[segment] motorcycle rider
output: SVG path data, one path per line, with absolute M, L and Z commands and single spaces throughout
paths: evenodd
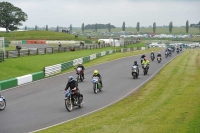
M 144 55 L 146 54 L 143 54 L 140 59 L 141 59 L 141 65 L 143 61 L 146 56 Z
M 150 62 L 145 56 L 144 59 L 142 63 L 142 68 L 144 69 L 143 65 L 146 65 L 147 67 L 147 71 L 149 68 Z
M 157 55 L 157 61 L 159 56 L 162 61 L 161 54 L 159 51 Z
M 137 66 L 138 76 L 139 74 L 139 64 L 138 66 L 137 61 L 134 61 L 134 62 L 133 66 Z
M 93 74 L 92 78 L 95 77 L 99 77 L 99 82 L 103 88 L 102 78 L 98 71 L 99 70 L 94 70 L 94 74 Z
M 71 91 L 77 92 L 74 94 L 78 96 L 78 100 L 80 97 L 81 94 L 80 93 L 79 89 L 78 89 L 78 84 L 77 81 L 74 80 L 73 76 L 70 76 L 68 77 L 68 82 L 67 85 L 66 84 L 65 91 L 67 91 L 69 87 Z M 78 101 L 79 101 L 79 100 Z
M 151 57 L 152 55 L 154 59 L 155 57 L 155 55 L 153 51 L 152 51 L 150 55 Z
M 81 64 L 80 63 L 77 67 L 77 68 L 81 68 L 82 69 L 82 73 L 83 79 L 85 79 L 84 75 L 84 71 L 85 69 L 83 65 Z

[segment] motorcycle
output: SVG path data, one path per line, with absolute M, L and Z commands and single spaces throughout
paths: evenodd
M 166 59 L 168 56 L 168 52 L 166 50 L 165 55 Z
M 177 54 L 179 54 L 179 50 L 177 50 Z
M 168 55 L 170 58 L 172 54 L 171 50 Z
M 160 58 L 162 57 L 157 57 L 158 64 L 159 63 L 160 63 L 162 59 Z
M 76 78 L 78 83 L 83 81 L 84 77 L 83 79 L 83 73 L 82 68 L 78 67 L 79 68 L 73 68 L 76 69 L 77 78 Z
M 143 71 L 144 75 L 147 75 L 148 71 L 148 65 L 143 65 Z
M 151 60 L 154 61 L 155 57 L 152 53 L 151 58 Z
M 139 75 L 138 70 L 138 66 L 132 66 L 132 75 L 134 79 L 138 78 Z
M 6 100 L 5 99 L 1 94 L 0 97 L 0 111 L 5 109 L 6 105 Z
M 78 96 L 76 94 L 76 89 L 75 91 L 67 90 L 65 93 L 65 100 L 64 98 L 65 102 L 65 105 L 66 109 L 70 112 L 73 110 L 74 106 L 78 106 L 80 108 L 84 107 L 83 106 L 83 96 L 81 93 L 79 99 Z
M 99 83 L 99 77 L 93 77 L 92 80 L 93 86 L 93 90 L 96 95 L 99 89 L 100 92 L 102 88 L 100 81 Z

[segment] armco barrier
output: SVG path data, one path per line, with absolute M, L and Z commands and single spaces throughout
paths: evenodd
M 101 51 L 101 56 L 107 55 L 106 54 L 106 52 L 104 50 L 102 53 Z
M 96 54 L 92 54 L 91 56 L 90 54 L 90 60 L 96 59 Z
M 91 61 L 90 60 L 90 56 L 85 56 L 87 57 L 83 57 L 83 63 Z
M 97 53 L 96 55 L 96 59 L 97 58 L 101 57 L 101 53 Z
M 68 69 L 72 67 L 73 67 L 73 61 L 68 61 L 70 62 L 61 63 L 61 71 L 67 70 Z
M 78 59 L 73 60 L 73 66 L 75 66 L 79 64 L 82 64 L 83 63 L 83 59 L 82 58 L 78 58 Z
M 101 57 L 101 55 L 103 55 L 107 52 L 105 51 L 95 54 L 93 54 L 89 56 L 84 57 L 76 59 L 75 59 L 72 61 L 67 62 L 59 64 L 54 65 L 52 66 L 48 66 L 44 68 L 45 77 L 47 77 L 55 74 L 60 73 L 60 72 L 70 68 L 74 66 L 77 66 L 79 64 L 83 64 L 81 63 L 87 62 L 91 60 L 93 60 L 99 57 Z M 109 50 L 108 53 L 111 54 L 116 52 L 116 50 Z
M 48 66 L 44 68 L 45 73 L 45 77 L 47 77 L 58 73 L 61 72 L 61 64 L 55 64 L 57 65 Z

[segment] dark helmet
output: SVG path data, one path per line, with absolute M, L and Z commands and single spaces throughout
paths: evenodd
M 74 80 L 73 76 L 69 76 L 68 78 L 68 82 L 72 82 Z
M 137 61 L 134 61 L 134 65 L 137 65 Z

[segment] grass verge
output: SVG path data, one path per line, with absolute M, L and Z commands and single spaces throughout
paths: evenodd
M 132 133 L 130 132 L 139 133 L 143 132 L 154 133 L 199 133 L 200 131 L 199 124 L 200 126 L 200 103 L 199 98 L 200 94 L 200 90 L 199 88 L 200 84 L 199 79 L 200 81 L 200 50 L 194 49 L 196 50 L 188 50 L 168 64 L 165 68 L 161 70 L 157 76 L 153 78 L 151 82 L 148 83 L 139 90 L 130 96 L 119 102 L 96 113 L 86 116 L 80 118 L 61 125 L 57 126 L 38 132 L 39 133 L 103 133 L 117 133 L 121 132 L 126 133 Z

